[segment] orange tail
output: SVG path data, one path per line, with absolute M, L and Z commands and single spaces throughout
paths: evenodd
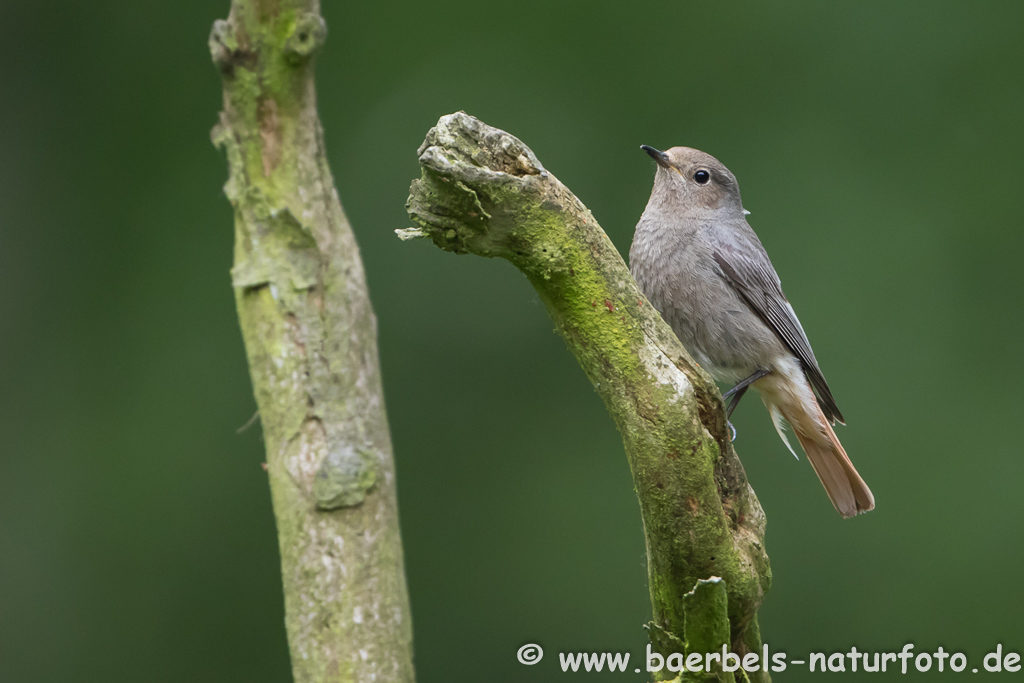
M 812 434 L 805 434 L 794 426 L 794 431 L 818 477 L 837 511 L 844 517 L 848 518 L 873 509 L 875 504 L 874 496 L 851 462 L 832 428 L 825 419 L 816 403 L 819 423 L 824 426 L 825 440 L 821 440 L 821 432 L 817 430 Z
M 786 441 L 778 417 L 784 418 L 791 426 L 818 477 L 837 511 L 846 519 L 871 510 L 875 504 L 873 494 L 856 470 L 813 396 L 810 386 L 804 380 L 804 387 L 795 387 L 783 377 L 769 377 L 758 382 L 765 403 L 773 417 L 780 435 Z

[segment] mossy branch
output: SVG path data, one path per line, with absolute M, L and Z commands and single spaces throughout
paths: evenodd
M 287 631 L 295 682 L 412 681 L 411 624 L 398 523 L 393 462 L 378 365 L 376 328 L 357 245 L 340 203 L 327 162 L 316 107 L 312 59 L 327 35 L 317 0 L 234 0 L 228 20 L 215 22 L 208 44 L 224 82 L 223 111 L 213 133 L 214 142 L 225 150 L 231 171 L 225 190 L 235 214 L 235 263 L 231 272 L 239 316 L 264 435 L 268 475 L 279 536 Z
M 755 614 L 770 583 L 770 567 L 763 545 L 765 517 L 731 444 L 719 392 L 637 288 L 621 256 L 585 206 L 541 164 L 532 151 L 516 138 L 461 112 L 441 118 L 418 151 L 423 175 L 413 182 L 407 208 L 418 229 L 401 231 L 401 237 L 427 236 L 443 250 L 507 259 L 526 275 L 536 289 L 563 338 L 594 385 L 621 432 L 640 503 L 647 543 L 650 590 L 655 620 L 649 626 L 653 646 L 661 652 L 703 651 L 724 640 L 738 653 L 761 650 Z M 728 599 L 714 607 L 721 588 L 696 590 L 699 580 L 721 577 Z M 751 680 L 767 681 L 767 673 L 750 673 Z M 723 673 L 720 680 L 732 680 L 732 674 Z

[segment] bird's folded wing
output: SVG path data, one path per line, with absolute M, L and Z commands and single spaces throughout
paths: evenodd
M 760 317 L 801 361 L 808 379 L 818 395 L 821 408 L 830 422 L 845 423 L 816 360 L 806 335 L 793 309 L 783 293 L 779 279 L 763 247 L 747 225 L 744 230 L 730 231 L 728 241 L 715 234 L 708 234 L 711 240 L 713 257 L 718 264 L 725 278 Z

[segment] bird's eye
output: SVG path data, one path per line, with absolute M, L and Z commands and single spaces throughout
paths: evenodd
M 704 169 L 700 169 L 694 173 L 693 177 L 694 181 L 701 185 L 705 185 L 710 181 L 711 177 L 710 172 Z

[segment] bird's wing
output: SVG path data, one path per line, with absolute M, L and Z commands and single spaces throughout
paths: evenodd
M 731 231 L 727 241 L 715 230 L 709 230 L 713 257 L 719 266 L 725 278 L 760 317 L 801 361 L 808 379 L 818 395 L 820 405 L 827 419 L 831 422 L 845 423 L 816 360 L 806 335 L 793 309 L 783 293 L 779 279 L 765 251 L 753 231 L 744 224 L 741 230 Z

